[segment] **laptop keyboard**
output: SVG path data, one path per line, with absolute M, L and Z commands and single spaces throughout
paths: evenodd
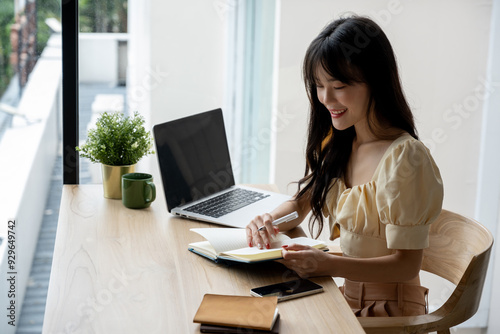
M 184 210 L 195 213 L 209 216 L 215 218 L 217 218 L 265 198 L 269 196 L 269 195 L 254 191 L 238 188 L 235 189 L 184 209 Z

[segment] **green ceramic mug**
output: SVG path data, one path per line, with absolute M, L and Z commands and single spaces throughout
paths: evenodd
M 140 209 L 149 207 L 156 197 L 156 189 L 153 182 L 153 178 L 151 174 L 135 172 L 137 173 L 130 173 L 122 175 L 122 202 L 125 207 L 133 209 Z

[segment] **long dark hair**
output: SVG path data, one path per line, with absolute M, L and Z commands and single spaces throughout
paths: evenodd
M 310 111 L 306 152 L 306 162 L 305 175 L 298 183 L 299 189 L 296 198 L 300 199 L 306 196 L 309 200 L 313 212 L 308 226 L 311 234 L 318 237 L 323 227 L 323 216 L 322 209 L 325 205 L 327 193 L 336 180 L 345 177 L 355 135 L 354 126 L 341 131 L 335 129 L 332 125 L 330 113 L 318 99 L 316 90 L 317 70 L 321 68 L 332 77 L 346 84 L 364 82 L 370 89 L 370 105 L 367 112 L 368 126 L 375 136 L 381 139 L 395 139 L 398 135 L 383 130 L 389 127 L 396 128 L 406 132 L 418 139 L 411 110 L 405 98 L 401 85 L 394 53 L 389 41 L 380 27 L 367 17 L 352 16 L 336 20 L 327 25 L 311 43 L 306 53 L 303 65 L 303 76 L 310 103 Z M 314 228 L 317 221 L 318 229 L 314 234 Z

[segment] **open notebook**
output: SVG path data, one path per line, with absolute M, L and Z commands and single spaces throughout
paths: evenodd
M 246 240 L 246 229 L 224 228 L 195 228 L 190 230 L 197 233 L 205 237 L 206 241 L 190 243 L 188 249 L 195 253 L 208 258 L 216 262 L 223 260 L 228 261 L 244 262 L 248 263 L 273 260 L 282 258 L 282 245 L 289 245 L 293 243 L 297 244 L 306 245 L 326 251 L 329 248 L 323 242 L 305 237 L 291 238 L 280 232 L 272 241 L 270 249 L 258 249 L 258 247 L 248 247 Z

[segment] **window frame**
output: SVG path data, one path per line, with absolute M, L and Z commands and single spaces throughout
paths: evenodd
M 79 140 L 79 89 L 78 84 L 79 80 L 78 73 L 78 0 L 64 0 L 61 4 L 62 46 L 62 130 L 63 156 L 63 184 L 79 184 L 79 155 L 76 150 Z

